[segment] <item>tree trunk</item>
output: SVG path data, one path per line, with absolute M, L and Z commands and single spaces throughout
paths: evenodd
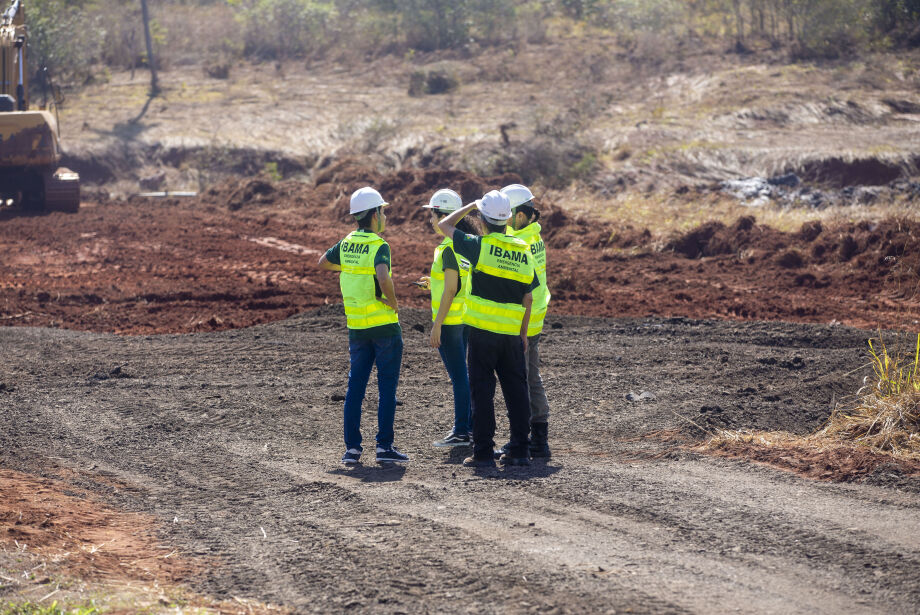
M 152 41 L 149 22 L 149 13 L 147 4 L 147 0 L 141 0 L 142 13 L 143 17 L 148 63 L 151 73 L 151 88 L 150 95 L 155 96 L 160 93 L 156 70 L 156 63 L 153 51 Z
M 742 13 L 741 0 L 733 0 L 733 6 L 736 23 L 736 42 L 739 47 L 744 43 L 744 21 Z

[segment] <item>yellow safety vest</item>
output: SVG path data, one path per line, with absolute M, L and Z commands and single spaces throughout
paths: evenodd
M 472 270 L 499 278 L 529 284 L 534 278 L 533 260 L 526 243 L 520 239 L 500 233 L 492 233 L 482 238 L 478 262 Z M 501 303 L 483 298 L 477 292 L 474 280 L 463 318 L 463 321 L 473 327 L 500 334 L 519 335 L 525 310 L 523 304 Z
M 526 242 L 534 259 L 534 267 L 541 285 L 533 291 L 533 303 L 531 316 L 528 329 L 528 336 L 533 336 L 542 332 L 544 321 L 551 295 L 548 288 L 546 278 L 546 253 L 545 244 L 540 234 L 542 229 L 539 223 L 535 222 L 518 231 L 514 231 L 509 229 L 512 235 Z
M 341 270 L 340 277 L 340 286 L 343 297 L 348 329 L 365 329 L 389 324 L 398 323 L 398 315 L 391 307 L 380 301 L 376 295 L 374 260 L 377 252 L 386 242 L 374 233 L 358 230 L 351 233 L 342 240 L 339 250 Z
M 460 285 L 457 293 L 453 299 L 443 324 L 448 325 L 455 325 L 462 324 L 462 318 L 470 286 L 469 280 L 470 266 L 469 262 L 455 253 L 459 268 L 459 276 L 458 281 Z M 435 248 L 433 261 L 430 273 L 430 280 L 432 319 L 434 322 L 440 307 L 440 301 L 444 291 L 444 274 L 443 263 L 441 259 L 442 254 L 447 247 L 453 248 L 452 239 L 446 238 Z

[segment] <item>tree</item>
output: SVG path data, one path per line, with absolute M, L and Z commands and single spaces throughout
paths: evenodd
M 149 13 L 147 5 L 147 0 L 141 0 L 142 11 L 148 64 L 151 72 L 151 83 L 150 96 L 154 97 L 158 95 L 160 91 L 157 77 L 155 56 L 153 52 L 152 37 L 151 39 Z

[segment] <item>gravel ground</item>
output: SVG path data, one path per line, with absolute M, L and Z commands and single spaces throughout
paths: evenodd
M 117 508 L 152 514 L 160 523 L 160 538 L 187 556 L 213 558 L 214 566 L 185 580 L 196 590 L 219 598 L 239 596 L 287 606 L 298 612 L 601 612 L 916 613 L 920 607 L 920 479 L 884 470 L 863 483 L 818 482 L 750 463 L 702 457 L 674 444 L 716 427 L 785 429 L 804 434 L 821 424 L 833 399 L 853 392 L 861 382 L 865 331 L 843 327 L 673 319 L 607 320 L 567 317 L 551 319 L 543 345 L 554 457 L 547 464 L 475 472 L 458 465 L 463 452 L 435 449 L 429 445 L 450 426 L 451 404 L 438 356 L 426 345 L 425 312 L 408 310 L 402 317 L 406 343 L 397 420 L 397 445 L 413 456 L 408 467 L 341 467 L 341 402 L 347 375 L 346 333 L 340 307 L 331 306 L 272 324 L 214 333 L 130 337 L 52 329 L 15 327 L 0 329 L 4 360 L 0 366 L 3 465 L 34 474 L 67 473 L 73 486 L 91 489 Z M 364 439 L 372 440 L 375 390 L 369 387 Z M 652 392 L 655 398 L 630 403 L 626 394 Z M 498 440 L 508 425 L 500 420 Z

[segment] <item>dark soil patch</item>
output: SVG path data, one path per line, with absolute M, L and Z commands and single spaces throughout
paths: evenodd
M 914 549 L 920 499 L 910 483 L 883 492 L 856 482 L 843 489 L 740 464 L 730 465 L 683 452 L 679 444 L 717 426 L 810 433 L 825 419 L 833 401 L 861 385 L 865 331 L 830 326 L 671 319 L 599 319 L 551 316 L 541 346 L 541 363 L 551 406 L 550 441 L 554 458 L 528 467 L 474 471 L 458 465 L 466 451 L 446 451 L 430 445 L 451 426 L 451 395 L 436 353 L 428 344 L 428 310 L 401 309 L 405 344 L 396 423 L 397 445 L 413 457 L 407 468 L 378 467 L 369 457 L 373 446 L 375 387 L 370 385 L 364 415 L 365 455 L 362 467 L 342 469 L 341 400 L 348 368 L 347 341 L 341 304 L 270 324 L 209 334 L 122 337 L 42 328 L 0 327 L 0 346 L 17 349 L 0 364 L 0 382 L 16 382 L 15 392 L 4 394 L 5 427 L 0 433 L 5 465 L 29 473 L 52 471 L 76 490 L 94 490 L 111 506 L 156 518 L 160 541 L 181 553 L 220 561 L 192 578 L 194 590 L 225 601 L 238 597 L 283 605 L 295 612 L 423 612 L 455 609 L 460 595 L 467 612 L 535 610 L 571 613 L 618 611 L 656 614 L 704 611 L 716 594 L 733 610 L 810 612 L 815 584 L 824 583 L 822 600 L 899 613 L 911 613 L 920 601 Z M 31 520 L 40 526 L 46 512 L 80 504 L 56 499 Z M 498 442 L 508 435 L 499 397 Z M 699 562 L 713 569 L 732 568 L 732 575 L 700 573 Z M 627 401 L 628 392 L 652 392 L 642 401 Z M 885 575 L 864 574 L 868 564 Z

